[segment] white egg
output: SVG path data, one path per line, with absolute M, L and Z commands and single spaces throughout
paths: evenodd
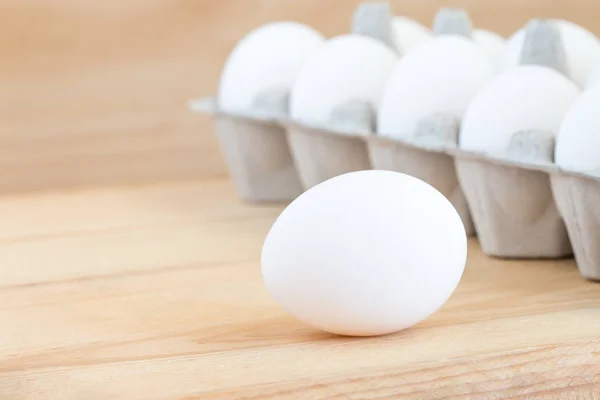
M 218 97 L 219 107 L 223 110 L 234 113 L 246 113 L 251 110 L 258 95 L 265 90 L 278 89 L 289 90 L 297 78 L 305 62 L 323 43 L 325 39 L 319 32 L 307 26 L 293 22 L 277 22 L 268 24 L 254 30 L 244 37 L 236 46 L 226 61 L 221 77 Z
M 585 85 L 592 70 L 600 61 L 600 42 L 594 34 L 582 27 L 572 22 L 564 20 L 553 20 L 559 27 L 567 59 L 567 64 L 570 78 L 581 86 Z M 512 68 L 519 65 L 525 36 L 525 29 L 523 28 L 514 33 L 507 41 L 503 56 L 503 69 Z
M 330 117 L 334 109 L 349 101 L 362 101 L 370 103 L 376 108 L 380 100 L 386 82 L 398 58 L 397 54 L 385 44 L 369 37 L 351 34 L 336 37 L 326 42 L 306 64 L 292 89 L 290 101 L 290 114 L 293 119 L 303 122 L 321 126 L 328 126 Z
M 593 68 L 593 69 L 589 76 L 585 86 L 588 88 L 594 87 L 600 85 L 600 63 Z
M 501 69 L 502 56 L 504 49 L 505 41 L 503 37 L 491 31 L 480 29 L 475 29 L 472 33 L 473 39 L 479 48 L 485 53 L 493 67 L 497 70 Z
M 556 140 L 555 161 L 559 166 L 567 170 L 582 172 L 600 171 L 600 115 L 599 111 L 600 99 L 600 87 L 595 87 L 586 91 L 575 101 L 565 117 Z
M 395 41 L 400 48 L 400 51 L 404 54 L 418 47 L 431 38 L 431 34 L 430 30 L 418 21 L 402 16 L 395 16 L 392 21 L 392 27 L 394 34 Z
M 316 328 L 336 334 L 359 336 L 381 335 L 399 331 L 422 321 L 440 308 L 453 293 L 463 274 L 467 253 L 467 241 L 463 225 L 457 212 L 446 198 L 431 186 L 413 177 L 396 172 L 370 170 L 341 175 L 319 184 L 301 195 L 282 212 L 267 235 L 262 252 L 262 274 L 268 291 L 284 310 L 296 318 Z
M 394 69 L 383 95 L 378 116 L 378 132 L 383 135 L 401 138 L 412 136 L 420 119 L 435 113 L 440 113 L 461 118 L 472 99 L 494 74 L 491 65 L 479 49 L 470 39 L 455 35 L 443 35 L 432 39 L 400 60 Z
M 463 149 L 485 152 L 500 152 L 506 150 L 512 135 L 520 131 L 539 130 L 557 133 L 567 111 L 580 92 L 578 86 L 563 75 L 550 68 L 534 65 L 527 65 L 509 70 L 493 78 L 475 97 L 469 106 L 462 122 L 460 137 L 460 145 Z

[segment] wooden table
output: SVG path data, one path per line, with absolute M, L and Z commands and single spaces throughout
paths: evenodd
M 600 286 L 581 279 L 572 260 L 540 262 L 500 261 L 482 256 L 476 241 L 471 239 L 468 267 L 458 290 L 442 310 L 423 323 L 398 334 L 376 338 L 341 338 L 316 331 L 284 314 L 265 291 L 260 278 L 259 255 L 263 238 L 283 206 L 249 206 L 239 203 L 226 179 L 12 196 L 0 200 L 0 400 L 47 400 L 304 399 L 595 399 L 600 398 Z
M 600 285 L 581 280 L 572 260 L 549 262 L 498 261 L 482 256 L 475 241 L 470 242 L 469 266 L 457 292 L 439 313 L 412 329 L 386 337 L 363 339 L 340 338 L 316 331 L 285 315 L 267 294 L 261 282 L 258 262 L 262 241 L 282 206 L 254 207 L 242 205 L 233 194 L 208 118 L 200 118 L 184 109 L 188 98 L 215 93 L 222 64 L 237 41 L 250 30 L 269 21 L 295 20 L 312 25 L 328 36 L 347 32 L 353 10 L 361 0 L 103 0 L 0 0 L 0 282 L 0 400 L 221 400 L 498 399 L 600 399 L 600 303 Z M 564 17 L 598 32 L 599 2 L 592 0 L 519 1 L 515 0 L 392 0 L 395 13 L 410 16 L 428 25 L 440 6 L 467 7 L 476 26 L 508 35 L 534 16 Z

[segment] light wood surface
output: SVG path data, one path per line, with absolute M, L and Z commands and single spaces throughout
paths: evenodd
M 237 41 L 253 28 L 270 21 L 291 19 L 310 24 L 329 36 L 348 31 L 352 12 L 360 0 L 112 0 L 94 1 L 72 0 L 0 0 L 0 170 L 0 193 L 62 187 L 73 187 L 225 176 L 226 171 L 208 118 L 193 115 L 185 109 L 188 98 L 215 93 L 222 64 Z M 508 35 L 533 16 L 561 17 L 573 20 L 599 33 L 600 2 L 593 0 L 391 0 L 394 12 L 414 18 L 429 25 L 436 10 L 441 6 L 453 5 L 467 8 L 477 26 Z
M 471 241 L 468 268 L 457 292 L 440 312 L 416 327 L 394 335 L 363 339 L 342 338 L 318 332 L 285 315 L 267 294 L 261 282 L 258 262 L 263 238 L 283 206 L 249 207 L 235 198 L 208 118 L 191 115 L 184 107 L 190 97 L 215 93 L 222 63 L 233 46 L 249 30 L 268 21 L 291 19 L 311 24 L 328 35 L 346 32 L 356 0 L 104 0 L 0 0 L 0 236 L 0 400 L 170 400 L 479 399 L 600 399 L 600 286 L 581 279 L 572 260 L 545 262 L 498 261 L 481 255 L 476 241 Z M 455 0 L 392 0 L 395 11 L 429 24 L 436 9 L 447 4 L 467 8 L 477 25 L 507 35 L 533 16 L 562 17 L 578 22 L 599 34 L 600 3 L 590 0 Z
M 110 400 L 373 399 L 600 399 L 600 286 L 581 279 L 572 260 L 542 262 L 500 261 L 482 256 L 475 240 L 470 240 L 469 263 L 457 292 L 440 312 L 421 324 L 398 334 L 376 338 L 341 338 L 313 330 L 283 313 L 267 294 L 260 277 L 259 258 L 262 241 L 282 206 L 248 206 L 238 202 L 228 181 L 213 180 L 15 196 L 0 199 L 0 400 L 78 399 Z

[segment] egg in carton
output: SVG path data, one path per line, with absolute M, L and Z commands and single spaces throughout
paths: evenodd
M 572 255 L 572 250 L 566 228 L 553 197 L 549 173 L 554 167 L 553 158 L 555 137 L 568 110 L 580 94 L 580 87 L 568 77 L 567 57 L 560 30 L 554 20 L 531 20 L 525 28 L 520 64 L 494 77 L 475 97 L 467 109 L 459 135 L 459 147 L 451 151 L 454 155 L 459 179 L 470 208 L 483 252 L 489 255 L 508 258 L 556 258 Z
M 285 131 L 279 121 L 287 116 L 289 107 L 289 92 L 307 59 L 321 47 L 325 39 L 320 33 L 309 27 L 295 22 L 276 22 L 259 27 L 248 34 L 237 44 L 225 63 L 222 73 L 217 97 L 190 101 L 190 108 L 197 112 L 208 113 L 213 116 L 216 136 L 239 197 L 252 202 L 271 202 L 292 200 L 302 193 L 303 189 L 290 152 Z
M 397 171 L 417 177 L 433 186 L 449 199 L 459 213 L 468 236 L 475 233 L 468 205 L 457 178 L 453 157 L 445 152 L 446 147 L 456 147 L 461 120 L 470 102 L 486 83 L 494 76 L 495 68 L 473 38 L 472 23 L 467 13 L 460 9 L 444 8 L 439 11 L 434 19 L 433 30 L 435 37 L 407 55 L 398 62 L 386 86 L 377 118 L 377 134 L 369 136 L 368 147 L 374 168 Z
M 307 189 L 333 177 L 350 172 L 372 169 L 364 138 L 373 131 L 376 110 L 385 84 L 399 56 L 399 48 L 396 43 L 392 23 L 393 16 L 389 4 L 381 2 L 368 2 L 359 5 L 353 17 L 352 32 L 329 39 L 306 64 L 290 93 L 290 118 L 285 122 L 291 152 L 303 186 Z

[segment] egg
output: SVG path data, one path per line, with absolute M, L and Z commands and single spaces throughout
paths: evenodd
M 587 172 L 600 172 L 600 115 L 599 111 L 600 97 L 600 87 L 595 87 L 584 92 L 574 103 L 566 114 L 556 139 L 555 158 L 556 164 L 568 171 Z
M 448 200 L 431 186 L 413 177 L 398 172 L 369 170 L 339 175 L 312 188 L 301 195 L 284 210 L 272 226 L 265 240 L 261 256 L 262 274 L 267 290 L 281 307 L 295 318 L 315 328 L 339 335 L 362 336 L 382 335 L 402 330 L 420 322 L 438 310 L 449 298 L 459 283 L 464 270 L 467 254 L 467 240 L 461 219 Z
M 331 115 L 334 110 L 346 103 L 364 102 L 376 108 L 379 103 L 384 87 L 399 56 L 389 47 L 382 42 L 363 35 L 349 34 L 336 37 L 329 40 L 306 63 L 292 89 L 290 99 L 290 115 L 292 119 L 302 122 L 325 127 L 329 126 Z
M 585 86 L 589 76 L 594 67 L 600 62 L 600 42 L 596 36 L 586 29 L 572 22 L 564 20 L 552 20 L 558 25 L 565 50 L 569 77 L 582 87 Z M 512 35 L 507 41 L 502 60 L 503 69 L 507 69 L 512 68 L 520 64 L 521 52 L 524 44 L 526 29 L 522 28 Z
M 594 87 L 600 85 L 600 64 L 597 64 L 593 69 L 591 73 L 589 74 L 588 79 L 585 86 L 587 88 Z
M 300 73 L 306 61 L 323 43 L 325 39 L 322 34 L 307 26 L 294 22 L 274 22 L 255 29 L 238 42 L 225 63 L 221 76 L 218 95 L 219 108 L 225 111 L 233 113 L 250 113 L 260 95 L 266 91 L 278 90 L 288 92 Z
M 496 71 L 501 69 L 502 57 L 504 50 L 505 41 L 503 37 L 491 31 L 480 29 L 475 29 L 472 33 L 472 38 L 480 49 L 486 56 Z
M 397 44 L 402 54 L 407 54 L 408 52 L 413 50 L 426 42 L 431 38 L 431 34 L 430 30 L 418 21 L 402 16 L 395 16 L 392 21 L 392 28 L 396 44 Z
M 496 76 L 483 87 L 470 104 L 463 119 L 460 135 L 460 146 L 468 150 L 493 153 L 506 150 L 512 135 L 520 131 L 537 130 L 557 133 L 566 113 L 580 92 L 576 84 L 555 70 L 543 66 L 527 65 L 514 68 Z
M 377 130 L 381 135 L 400 138 L 412 136 L 420 120 L 433 114 L 445 114 L 461 119 L 471 100 L 494 74 L 492 66 L 473 41 L 465 37 L 454 35 L 443 35 L 434 38 L 401 59 L 394 69 L 384 91 L 378 115 Z

